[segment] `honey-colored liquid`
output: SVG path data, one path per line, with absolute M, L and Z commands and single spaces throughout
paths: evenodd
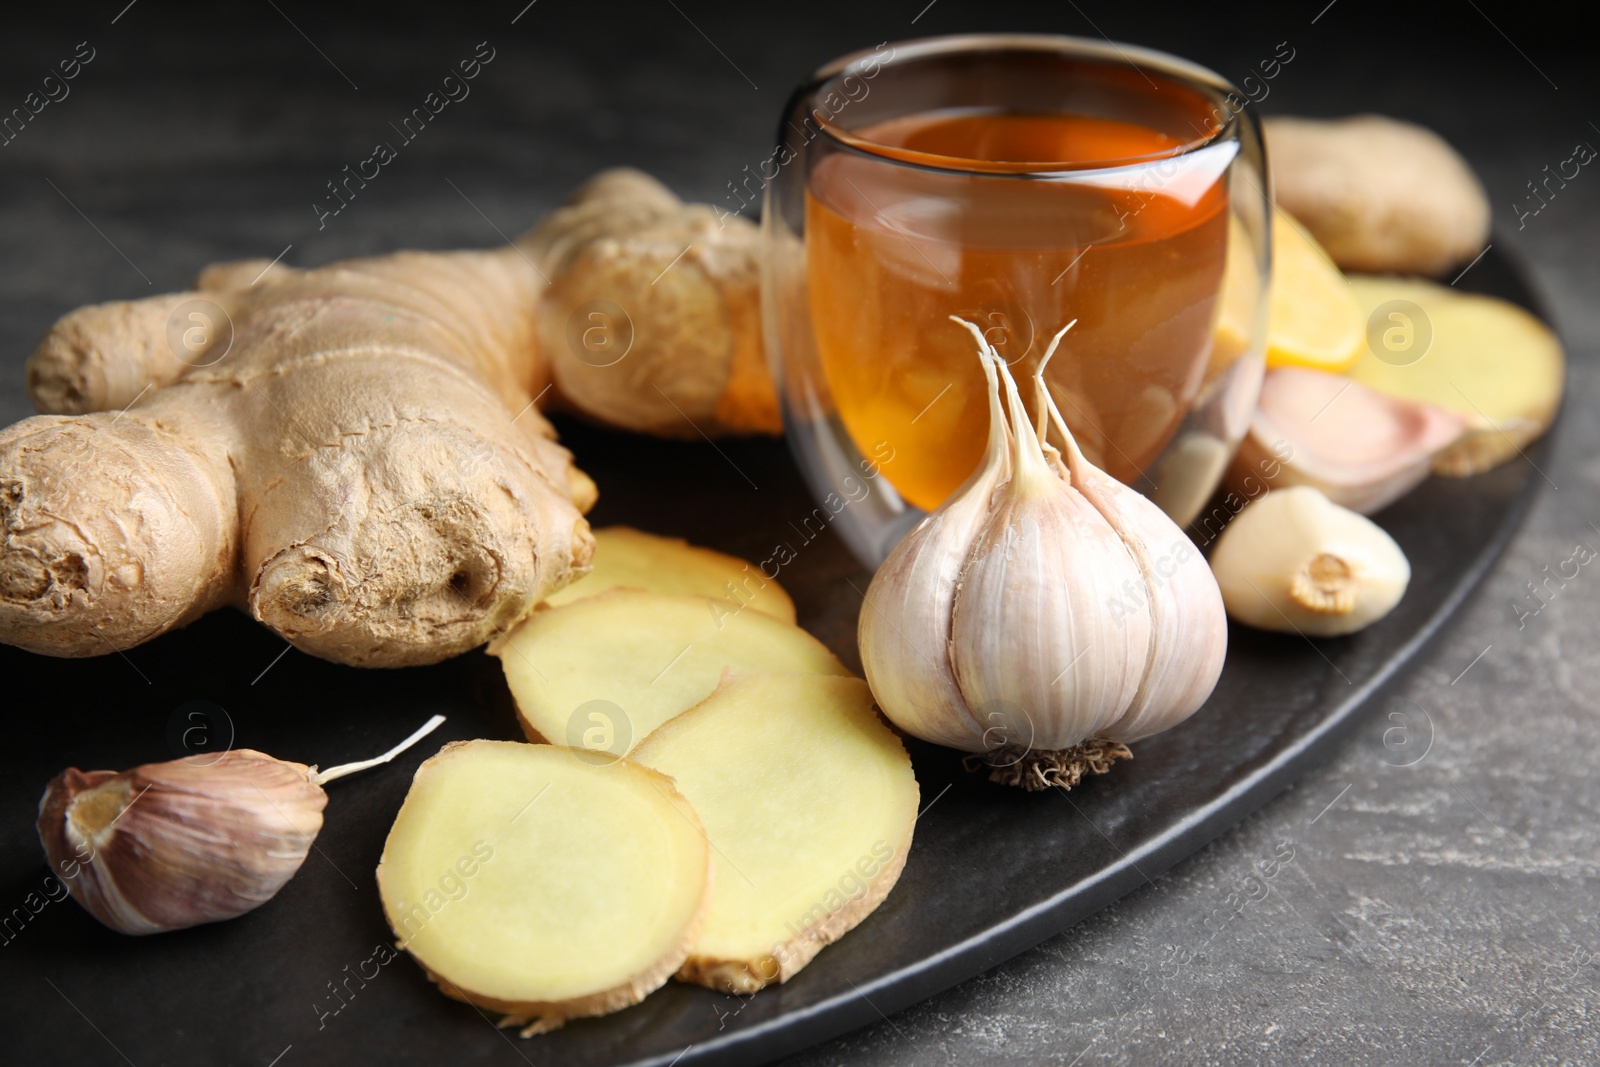
M 1047 371 L 1047 382 L 1090 460 L 1125 482 L 1134 482 L 1158 455 L 1194 401 L 1209 359 L 1214 306 L 1223 273 L 1227 233 L 1227 199 L 1219 165 L 1190 167 L 1177 139 L 1145 126 L 1067 113 L 1025 114 L 949 109 L 913 115 L 856 132 L 880 154 L 933 167 L 902 166 L 867 156 L 840 152 L 819 160 L 809 177 L 805 234 L 810 312 L 820 360 L 838 415 L 863 455 L 894 448 L 884 473 L 904 498 L 924 508 L 936 507 L 975 469 L 987 434 L 988 408 L 983 376 L 970 334 L 947 319 L 952 313 L 978 323 L 1017 376 L 1031 405 L 1031 377 L 1052 334 L 1077 318 Z M 1094 171 L 1041 178 L 1017 174 L 1047 163 L 1094 163 Z M 1159 163 L 1107 172 L 1098 166 L 1163 154 Z

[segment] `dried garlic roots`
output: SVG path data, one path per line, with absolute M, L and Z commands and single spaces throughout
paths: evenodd
M 515 742 L 473 741 L 449 745 L 420 767 L 385 844 L 376 875 L 386 917 L 398 938 L 445 994 L 505 1014 L 502 1024 L 524 1026 L 524 1036 L 556 1028 L 570 1018 L 604 1014 L 636 1003 L 668 980 L 687 958 L 704 920 L 713 878 L 711 850 L 697 815 L 666 776 L 627 760 L 601 763 L 569 749 Z
M 911 841 L 920 796 L 909 759 L 899 739 L 878 719 L 865 681 L 811 674 L 753 674 L 732 679 L 704 701 L 658 728 L 629 758 L 669 775 L 700 817 L 714 850 L 715 880 L 706 921 L 678 977 L 730 993 L 753 993 L 767 984 L 787 981 L 827 945 L 851 930 L 884 900 L 901 873 Z
M 674 538 L 647 533 L 623 525 L 592 530 L 596 547 L 590 572 L 546 599 L 546 605 L 556 607 L 615 588 L 630 588 L 677 595 L 697 595 L 723 599 L 732 611 L 746 606 L 792 624 L 796 618 L 793 600 L 779 584 L 746 561 Z
M 659 725 L 709 696 L 726 672 L 797 672 L 846 676 L 849 672 L 827 648 L 802 629 L 753 609 L 740 610 L 724 600 L 617 588 L 555 608 L 538 611 L 490 646 L 490 653 L 499 657 L 529 740 L 593 748 L 623 756 Z

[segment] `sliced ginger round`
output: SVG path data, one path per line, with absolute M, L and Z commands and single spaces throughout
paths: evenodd
M 758 568 L 739 558 L 690 544 L 681 539 L 658 536 L 623 525 L 594 530 L 595 550 L 591 572 L 545 599 L 546 605 L 559 606 L 618 587 L 642 589 L 660 593 L 709 596 L 726 601 L 729 610 L 750 607 L 792 624 L 797 618 L 792 600 L 775 580 L 767 578 Z
M 1272 272 L 1268 314 L 1266 353 L 1268 366 L 1298 366 L 1330 371 L 1342 371 L 1356 361 L 1364 350 L 1365 320 L 1349 282 L 1300 224 L 1280 209 L 1273 213 Z
M 447 995 L 503 1013 L 506 1025 L 525 1025 L 524 1036 L 557 1027 L 570 1018 L 608 1013 L 636 1003 L 682 966 L 703 922 L 712 878 L 709 847 L 695 813 L 666 777 L 629 761 L 601 764 L 567 748 L 481 740 L 451 744 L 421 765 L 387 839 L 376 877 L 386 916 L 400 941 Z
M 730 680 L 700 704 L 657 729 L 631 758 L 670 776 L 701 817 L 714 850 L 715 878 L 707 920 L 678 977 L 727 992 L 749 994 L 772 982 L 785 982 L 826 946 L 857 925 L 881 903 L 900 876 L 911 839 L 920 796 L 909 759 L 898 737 L 877 718 L 868 685 L 859 679 L 797 674 L 754 674 Z
M 1386 277 L 1353 277 L 1350 284 L 1366 315 L 1383 320 L 1376 325 L 1422 351 L 1420 357 L 1386 348 L 1381 354 L 1370 347 L 1348 373 L 1353 379 L 1388 395 L 1431 403 L 1461 414 L 1476 425 L 1434 459 L 1434 473 L 1456 476 L 1475 474 L 1501 464 L 1544 433 L 1556 416 L 1563 390 L 1564 356 L 1559 340 L 1541 321 L 1521 308 L 1497 298 L 1464 292 L 1429 281 Z
M 725 672 L 793 672 L 848 676 L 848 672 L 826 647 L 805 631 L 756 610 L 736 611 L 720 599 L 619 589 L 535 613 L 488 650 L 500 658 L 528 738 L 624 755 L 659 725 L 711 695 Z

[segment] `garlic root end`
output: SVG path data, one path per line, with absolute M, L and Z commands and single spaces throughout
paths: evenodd
M 1087 775 L 1106 774 L 1117 760 L 1132 759 L 1132 753 L 1124 743 L 1101 738 L 1092 738 L 1073 746 L 1056 750 L 1030 749 L 1008 746 L 985 753 L 969 755 L 963 758 L 963 765 L 969 772 L 988 766 L 990 781 L 1031 791 L 1041 791 L 1052 788 L 1072 789 Z
M 1325 551 L 1316 556 L 1291 579 L 1289 596 L 1295 603 L 1309 611 L 1325 615 L 1347 615 L 1355 609 L 1359 592 L 1359 585 L 1349 564 L 1343 558 Z

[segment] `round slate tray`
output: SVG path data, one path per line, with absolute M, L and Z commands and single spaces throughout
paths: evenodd
M 1442 630 L 1506 545 L 1541 483 L 1548 438 L 1522 458 L 1470 480 L 1434 479 L 1377 517 L 1410 557 L 1414 579 L 1398 610 L 1360 635 L 1316 642 L 1233 627 L 1224 676 L 1207 705 L 1183 726 L 1138 744 L 1135 759 L 1069 793 L 1023 795 L 962 772 L 957 754 L 911 743 L 925 807 L 903 877 L 881 909 L 789 983 L 743 999 L 672 983 L 633 1009 L 525 1041 L 495 1028 L 483 1013 L 440 996 L 405 955 L 392 958 L 372 873 L 415 765 L 448 739 L 520 736 L 497 663 L 478 652 L 425 670 L 360 671 L 313 660 L 231 611 L 142 647 L 88 661 L 58 661 L 0 647 L 12 725 L 0 787 L 0 1003 L 10 1062 L 169 1064 L 367 1062 L 437 1064 L 681 1065 L 762 1063 L 883 1017 L 1025 950 L 1152 879 L 1275 795 L 1361 721 L 1363 711 Z M 190 746 L 232 744 L 324 766 L 380 752 L 437 711 L 450 721 L 396 764 L 332 786 L 325 827 L 301 873 L 266 907 L 232 922 L 146 938 L 127 938 L 100 927 L 50 881 L 33 828 L 37 796 L 63 766 L 120 768 L 182 754 L 185 728 Z M 563 438 L 603 489 L 595 524 L 628 523 L 760 559 L 785 542 L 797 557 L 783 572 L 804 624 L 855 667 L 854 627 L 868 576 L 833 537 L 803 523 L 813 506 L 781 442 L 669 443 L 622 436 L 563 421 Z M 1514 264 L 1492 250 L 1460 282 L 1539 310 Z M 220 709 L 192 719 L 196 699 Z

